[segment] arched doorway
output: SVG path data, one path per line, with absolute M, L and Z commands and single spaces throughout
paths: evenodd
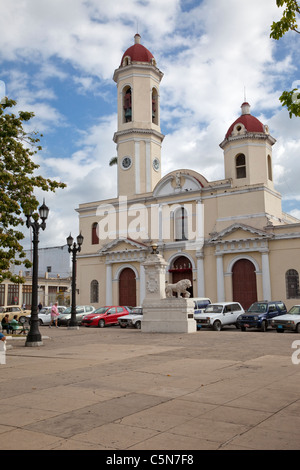
M 183 256 L 179 256 L 179 257 L 175 259 L 172 265 L 172 266 L 169 270 L 170 273 L 172 273 L 172 279 L 171 283 L 176 283 L 181 280 L 183 279 L 187 279 L 191 281 L 192 286 L 191 287 L 187 289 L 191 294 L 191 297 L 193 297 L 193 279 L 191 262 L 190 261 L 187 257 Z
M 257 301 L 257 295 L 256 278 L 255 267 L 253 263 L 247 259 L 241 259 L 236 261 L 232 269 L 232 280 L 233 296 L 233 300 L 241 303 L 241 304 L 245 310 L 249 308 L 252 303 Z
M 132 306 L 132 307 L 136 306 L 136 276 L 134 272 L 131 268 L 124 268 L 120 274 L 119 279 L 119 305 L 124 306 Z

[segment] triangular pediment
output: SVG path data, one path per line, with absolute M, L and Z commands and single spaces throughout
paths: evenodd
M 127 238 L 119 238 L 110 242 L 105 245 L 99 250 L 99 254 L 118 253 L 122 253 L 130 251 L 146 251 L 148 250 L 148 246 L 143 243 Z
M 236 223 L 224 229 L 218 233 L 213 234 L 210 240 L 211 243 L 215 243 L 229 241 L 237 241 L 253 239 L 267 239 L 271 238 L 271 235 L 263 230 L 261 230 L 251 226 L 239 223 Z

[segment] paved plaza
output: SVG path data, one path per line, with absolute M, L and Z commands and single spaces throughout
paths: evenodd
M 78 330 L 42 327 L 43 347 L 25 347 L 25 339 L 7 340 L 6 364 L 0 366 L 1 405 L 0 424 L 0 445 L 2 450 L 26 449 L 31 450 L 239 450 L 300 450 L 300 366 L 296 348 L 300 349 L 300 335 L 288 332 L 279 334 L 271 330 L 264 333 L 255 331 L 243 332 L 231 328 L 218 332 L 202 330 L 192 334 L 166 334 L 144 333 L 140 330 L 111 327 L 103 329 L 82 327 Z

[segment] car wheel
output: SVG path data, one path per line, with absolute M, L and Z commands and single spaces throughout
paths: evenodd
M 262 321 L 261 326 L 261 331 L 265 332 L 267 329 L 267 322 L 266 321 Z
M 25 323 L 27 319 L 26 318 L 25 316 L 20 316 L 18 321 L 23 324 Z
M 295 332 L 296 331 L 298 333 L 300 333 L 300 324 L 299 322 L 296 326 Z
M 100 328 L 104 328 L 105 326 L 105 321 L 101 319 L 100 321 L 99 319 L 98 325 Z
M 218 320 L 216 320 L 213 325 L 213 330 L 216 331 L 220 331 L 222 327 L 221 322 Z
M 137 321 L 135 324 L 135 328 L 137 329 L 141 329 L 141 321 Z

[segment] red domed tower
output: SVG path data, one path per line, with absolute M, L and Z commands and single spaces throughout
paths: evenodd
M 117 145 L 118 165 L 118 194 L 129 196 L 151 192 L 161 178 L 161 145 L 164 137 L 161 133 L 160 128 L 159 103 L 159 87 L 163 74 L 156 66 L 156 62 L 151 52 L 140 43 L 140 34 L 135 34 L 135 43 L 124 52 L 119 68 L 115 70 L 113 79 L 117 83 L 118 95 L 118 129 L 114 136 L 114 141 Z
M 241 106 L 242 112 L 241 116 L 232 123 L 227 132 L 223 141 L 220 145 L 224 152 L 225 176 L 226 179 L 231 178 L 234 186 L 241 186 L 257 184 L 263 183 L 273 189 L 272 160 L 272 147 L 276 141 L 269 133 L 268 126 L 262 124 L 255 116 L 251 115 L 249 103 L 245 102 Z

